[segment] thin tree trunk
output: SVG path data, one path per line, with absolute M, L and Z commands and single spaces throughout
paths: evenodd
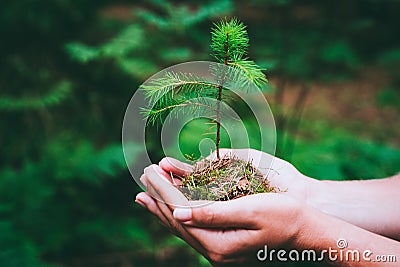
M 221 84 L 218 88 L 217 108 L 217 121 L 216 138 L 216 151 L 217 159 L 220 159 L 220 155 L 219 151 L 220 147 L 220 130 L 221 126 L 220 119 L 221 121 L 220 108 L 220 102 L 222 99 L 222 86 Z
M 220 105 L 222 100 L 222 96 L 223 86 L 225 78 L 225 66 L 227 66 L 229 53 L 228 34 L 226 37 L 225 53 L 224 62 L 224 67 L 222 71 L 221 83 L 218 87 L 217 107 L 217 120 L 216 139 L 216 153 L 218 161 L 220 159 L 220 155 L 219 151 L 220 147 L 220 143 L 221 119 Z

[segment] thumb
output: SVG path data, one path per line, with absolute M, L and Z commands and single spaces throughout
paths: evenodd
M 188 164 L 182 162 L 176 159 L 169 157 L 165 157 L 159 162 L 159 166 L 166 172 L 168 173 L 172 173 L 178 176 L 185 176 L 189 174 L 192 170 L 192 166 Z
M 247 205 L 244 205 L 240 198 L 236 200 L 234 200 L 223 202 L 213 202 L 209 205 L 200 207 L 184 208 L 176 208 L 173 213 L 174 218 L 178 221 L 187 225 L 206 228 L 237 228 L 256 229 L 257 218 L 253 215 L 257 212 Z

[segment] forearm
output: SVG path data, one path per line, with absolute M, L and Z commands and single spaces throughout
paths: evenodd
M 355 181 L 315 181 L 310 184 L 307 192 L 307 200 L 308 204 L 325 213 L 339 218 L 369 231 L 395 239 L 400 240 L 400 201 L 400 176 L 390 178 L 373 180 Z
M 400 243 L 391 239 L 372 233 L 349 223 L 327 215 L 313 209 L 304 212 L 305 214 L 302 226 L 294 243 L 294 247 L 301 251 L 315 251 L 317 260 L 323 260 L 337 266 L 397 266 L 400 259 Z

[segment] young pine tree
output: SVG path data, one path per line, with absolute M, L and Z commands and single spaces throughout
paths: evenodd
M 154 81 L 150 84 L 140 86 L 145 91 L 145 95 L 149 102 L 149 106 L 143 110 L 148 124 L 163 123 L 168 114 L 174 109 L 185 108 L 192 104 L 194 108 L 200 103 L 190 102 L 190 99 L 198 97 L 216 98 L 216 107 L 209 107 L 215 110 L 215 120 L 213 121 L 216 125 L 215 141 L 217 158 L 220 159 L 220 155 L 219 150 L 220 146 L 221 120 L 221 103 L 223 99 L 224 82 L 227 77 L 232 78 L 223 70 L 216 70 L 215 74 L 220 76 L 218 80 L 219 84 L 213 84 L 202 80 L 192 74 L 177 73 L 167 72 L 164 77 Z M 240 75 L 240 81 L 245 88 L 247 83 L 254 83 L 257 87 L 261 87 L 267 80 L 260 67 L 253 61 L 247 58 L 247 51 L 249 44 L 249 40 L 245 25 L 235 18 L 228 20 L 223 20 L 215 24 L 211 32 L 212 38 L 211 42 L 212 54 L 217 62 L 235 69 L 235 73 Z
M 182 183 L 188 190 L 181 190 L 190 199 L 227 200 L 245 195 L 254 193 L 275 191 L 275 188 L 269 186 L 267 179 L 249 162 L 242 161 L 234 157 L 227 157 L 221 158 L 220 153 L 221 129 L 221 103 L 229 92 L 224 86 L 228 81 L 232 81 L 246 91 L 251 83 L 260 89 L 267 80 L 260 67 L 253 61 L 248 59 L 247 52 L 249 45 L 249 40 L 245 25 L 235 18 L 230 20 L 223 20 L 215 24 L 211 31 L 211 42 L 212 54 L 217 62 L 211 69 L 212 74 L 216 77 L 217 83 L 212 83 L 204 80 L 194 74 L 167 72 L 163 77 L 153 80 L 149 83 L 141 86 L 149 103 L 143 110 L 147 124 L 163 123 L 169 114 L 173 111 L 189 112 L 187 108 L 193 108 L 194 113 L 197 108 L 205 106 L 216 113 L 212 122 L 216 127 L 215 140 L 217 160 L 202 160 L 196 164 L 193 172 L 186 177 L 182 177 Z M 243 177 L 238 181 L 232 182 L 238 177 Z M 199 98 L 203 100 L 199 101 L 191 101 Z M 203 99 L 213 99 L 215 101 L 208 101 Z

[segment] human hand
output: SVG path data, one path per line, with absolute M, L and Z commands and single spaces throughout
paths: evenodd
M 361 229 L 351 223 L 359 219 L 356 215 L 363 211 L 352 212 L 336 213 L 331 216 L 322 213 L 318 205 L 314 205 L 315 209 L 301 200 L 307 193 L 307 185 L 313 185 L 313 180 L 300 174 L 295 168 L 285 161 L 278 160 L 273 162 L 272 168 L 277 169 L 287 168 L 284 172 L 280 171 L 282 178 L 276 180 L 268 176 L 275 187 L 291 183 L 290 176 L 298 177 L 301 183 L 292 190 L 289 186 L 287 192 L 251 195 L 225 202 L 217 202 L 211 205 L 199 207 L 199 203 L 188 201 L 177 188 L 171 184 L 180 182 L 176 176 L 183 176 L 190 170 L 191 166 L 172 159 L 164 159 L 160 164 L 161 168 L 157 165 L 153 165 L 147 168 L 141 179 L 151 195 L 162 201 L 156 201 L 147 193 L 138 194 L 136 201 L 144 206 L 161 220 L 170 230 L 188 243 L 212 262 L 214 266 L 233 266 L 256 259 L 256 250 L 260 249 L 262 245 L 268 245 L 269 249 L 284 248 L 307 249 L 323 252 L 329 247 L 336 247 L 336 241 L 344 238 L 353 246 L 348 249 L 371 250 L 377 253 L 398 253 L 400 248 L 397 242 L 369 232 L 364 229 L 379 233 L 369 226 L 369 219 L 365 225 L 358 223 Z M 393 178 L 380 181 L 335 183 L 334 182 L 318 183 L 318 187 L 313 187 L 308 191 L 323 195 L 326 200 L 331 186 L 334 191 L 334 201 L 324 200 L 324 203 L 338 203 L 337 193 L 347 189 L 342 193 L 348 196 L 356 195 L 357 200 L 360 195 L 362 203 L 365 196 L 378 186 L 388 189 L 382 191 L 387 198 L 381 196 L 382 199 L 391 199 L 391 195 L 396 195 L 395 186 L 386 187 L 399 180 Z M 375 266 L 373 261 L 359 261 L 353 266 Z M 244 151 L 246 156 L 253 155 L 264 156 L 259 151 Z M 346 211 L 348 207 L 347 198 L 343 208 L 334 210 Z M 175 203 L 175 206 L 165 203 Z
M 135 200 L 140 203 L 156 216 L 173 232 L 205 256 L 215 266 L 238 264 L 251 260 L 256 261 L 256 252 L 266 244 L 271 247 L 293 247 L 295 242 L 298 238 L 304 219 L 304 204 L 288 195 L 271 193 L 251 195 L 225 202 L 216 202 L 205 206 L 193 208 L 187 207 L 198 205 L 198 202 L 189 202 L 172 184 L 169 175 L 156 164 L 146 168 L 141 179 L 151 194 L 164 202 L 156 201 L 146 193 L 139 193 Z M 182 166 L 177 166 L 181 171 L 185 171 Z M 186 207 L 177 208 L 177 204 Z M 175 203 L 175 206 L 170 204 L 165 203 Z

